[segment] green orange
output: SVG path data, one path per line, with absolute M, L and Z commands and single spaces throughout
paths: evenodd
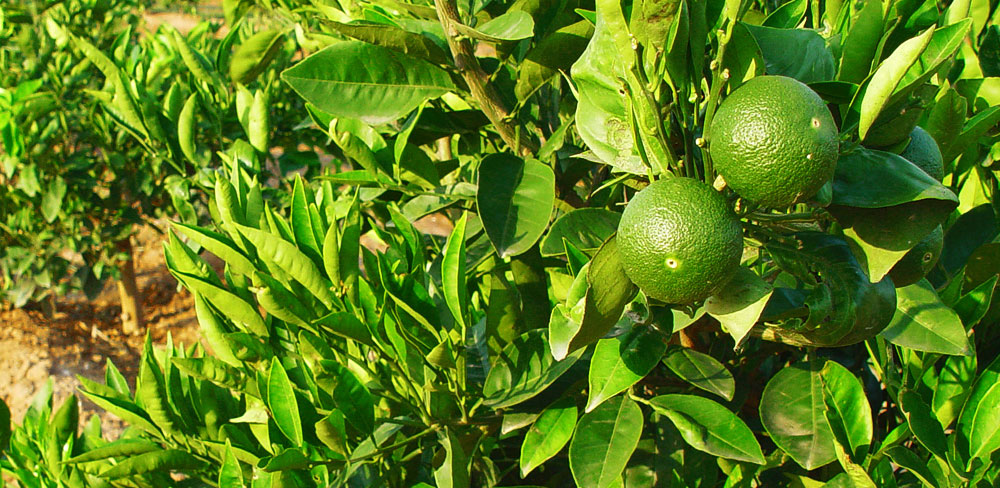
M 716 170 L 733 190 L 746 199 L 766 207 L 785 208 L 813 196 L 833 176 L 839 154 L 838 130 L 831 113 L 822 99 L 806 85 L 792 78 L 780 76 L 762 76 L 751 79 L 735 90 L 722 102 L 713 119 L 710 130 L 710 153 Z
M 617 240 L 626 275 L 648 296 L 671 304 L 686 304 L 707 298 L 727 281 L 739 267 L 743 248 L 742 229 L 738 219 L 723 196 L 701 181 L 682 177 L 659 179 L 635 195 L 624 211 L 618 227 Z

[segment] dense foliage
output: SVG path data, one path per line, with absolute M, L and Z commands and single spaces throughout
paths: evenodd
M 152 186 L 169 194 L 176 217 L 164 248 L 168 269 L 192 295 L 207 346 L 146 345 L 134 386 L 109 362 L 104 383 L 82 379 L 81 394 L 131 425 L 120 439 L 104 439 L 93 419 L 80 433 L 75 397 L 56 410 L 47 391 L 12 432 L 0 468 L 26 486 L 582 486 L 995 486 L 1000 478 L 996 286 L 1000 270 L 995 175 L 1000 107 L 1000 9 L 988 2 L 864 1 L 638 0 L 474 2 L 224 2 L 227 29 L 207 21 L 185 35 L 169 28 L 120 36 L 111 44 L 89 41 L 55 17 L 34 33 L 100 70 L 79 107 L 97 103 L 105 125 L 54 127 L 49 137 L 84 138 L 103 126 L 120 146 L 82 149 L 84 156 L 123 157 L 136 172 L 162 159 L 173 170 Z M 838 158 L 832 180 L 787 208 L 769 208 L 731 189 L 713 166 L 713 118 L 730 93 L 763 74 L 803 82 L 825 102 L 838 131 Z M 679 176 L 710 184 L 739 220 L 744 245 L 740 267 L 704 301 L 671 305 L 647 296 L 628 278 L 615 235 L 623 208 L 650 182 Z M 4 135 L 45 133 L 14 111 L 34 93 L 58 93 L 51 78 L 27 75 L 3 86 L 10 107 Z M 927 275 L 903 287 L 889 274 L 908 252 L 940 228 L 944 243 Z M 931 175 L 904 157 L 918 124 L 941 150 L 944 175 Z M 26 199 L 27 166 L 17 166 L 1 191 Z M 37 54 L 23 48 L 1 62 L 25 65 Z M 3 3 L 0 33 L 20 14 Z M 32 215 L 27 224 L 49 229 L 57 220 Z M 219 274 L 203 259 L 203 250 L 226 263 Z M 5 141 L 5 161 L 29 152 Z M 448 221 L 444 229 L 423 226 L 427 215 Z M 7 416 L 0 415 L 0 448 L 7 444 Z

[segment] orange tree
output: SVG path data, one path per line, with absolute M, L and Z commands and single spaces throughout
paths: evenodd
M 296 124 L 271 123 L 269 133 L 326 138 L 321 154 L 333 162 L 302 177 L 270 169 L 273 152 L 255 166 L 223 151 L 212 184 L 211 221 L 176 223 L 164 253 L 170 270 L 193 294 L 200 325 L 210 349 L 147 345 L 134 388 L 110 365 L 104 383 L 83 380 L 82 394 L 132 425 L 128 436 L 111 441 L 52 432 L 50 419 L 73 419 L 74 399 L 55 411 L 43 395 L 30 419 L 13 431 L 3 470 L 45 473 L 46 479 L 155 486 L 181 471 L 190 483 L 223 486 L 779 486 L 994 486 L 998 479 L 996 403 L 996 182 L 998 31 L 995 8 L 986 2 L 878 1 L 743 1 L 437 2 L 223 3 L 228 22 L 276 18 L 306 55 L 279 78 L 307 103 Z M 193 249 L 203 248 L 226 263 L 220 275 Z M 443 230 L 413 224 L 427 215 L 448 223 Z

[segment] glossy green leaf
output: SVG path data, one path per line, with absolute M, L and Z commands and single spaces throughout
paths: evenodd
M 527 400 L 541 392 L 572 366 L 583 354 L 583 350 L 579 350 L 558 361 L 553 358 L 549 351 L 546 331 L 537 329 L 525 333 L 517 338 L 504 348 L 491 367 L 483 386 L 484 404 L 496 409 L 511 406 Z
M 898 465 L 908 470 L 927 486 L 936 486 L 935 478 L 928 468 L 928 463 L 918 456 L 912 451 L 903 446 L 894 446 L 885 451 L 889 458 Z
M 763 316 L 770 320 L 776 320 L 776 324 L 764 323 L 760 333 L 765 339 L 798 345 L 832 346 L 853 344 L 872 337 L 887 326 L 895 309 L 895 290 L 890 279 L 886 278 L 877 283 L 871 283 L 861 268 L 847 244 L 840 238 L 817 232 L 802 232 L 766 243 L 765 247 L 780 267 L 810 287 L 806 291 L 789 293 L 784 290 L 776 290 L 770 302 L 776 302 L 779 298 L 795 300 L 784 307 L 789 317 L 770 317 L 767 307 Z
M 920 35 L 904 42 L 894 50 L 892 54 L 881 63 L 869 81 L 863 95 L 860 106 L 859 137 L 864 139 L 877 118 L 889 102 L 890 98 L 902 81 L 908 70 L 915 64 L 929 44 L 934 33 L 934 29 L 929 29 Z
M 325 23 L 340 33 L 355 39 L 387 48 L 440 65 L 446 65 L 450 63 L 450 56 L 443 49 L 427 36 L 407 31 L 395 25 L 357 21 L 349 23 L 329 22 Z
M 881 0 L 866 0 L 861 7 L 843 41 L 843 49 L 840 61 L 838 79 L 858 84 L 862 83 L 871 72 L 874 58 L 878 49 L 879 42 L 883 33 L 882 4 Z
M 569 447 L 569 465 L 577 485 L 596 488 L 620 485 L 622 471 L 638 445 L 643 426 L 643 415 L 638 405 L 626 396 L 622 395 L 606 402 L 580 419 Z
M 826 409 L 819 364 L 814 365 L 798 363 L 780 370 L 769 380 L 762 393 L 759 409 L 761 422 L 775 444 L 791 456 L 793 460 L 805 469 L 810 470 L 823 466 L 835 460 L 834 440 L 830 425 L 823 413 Z
M 903 389 L 898 393 L 897 400 L 899 408 L 915 437 L 928 451 L 942 459 L 946 458 L 947 445 L 944 431 L 931 409 L 924 401 L 917 392 L 907 389 Z
M 935 387 L 932 404 L 935 415 L 942 425 L 947 427 L 956 419 L 975 379 L 977 362 L 976 356 L 953 356 L 946 358 L 940 371 Z
M 486 232 L 498 254 L 504 258 L 523 254 L 536 243 L 548 225 L 555 199 L 554 174 L 551 168 L 535 160 L 525 160 L 509 154 L 494 154 L 487 157 L 480 163 L 477 198 L 477 207 Z
M 805 29 L 782 29 L 744 24 L 757 42 L 765 62 L 767 74 L 792 77 L 804 83 L 834 80 L 836 72 L 835 59 L 827 47 L 824 39 L 816 31 Z M 797 49 L 788 49 L 793 44 Z
M 303 432 L 298 403 L 295 395 L 293 386 L 285 370 L 277 359 L 271 362 L 267 383 L 267 404 L 275 423 L 283 434 L 296 445 L 303 445 Z
M 454 25 L 459 32 L 473 39 L 490 42 L 511 41 L 525 39 L 533 36 L 534 21 L 529 13 L 519 10 L 511 10 L 490 20 L 484 24 L 474 28 L 460 24 Z
M 897 309 L 889 326 L 879 334 L 894 344 L 921 351 L 955 355 L 968 355 L 971 350 L 966 331 L 958 315 L 949 307 L 943 304 L 931 285 L 925 279 L 917 283 L 897 290 Z
M 443 461 L 434 471 L 434 477 L 438 488 L 467 488 L 471 487 L 470 476 L 470 469 L 471 457 L 465 450 L 457 434 L 450 428 L 446 427 L 439 435 L 439 442 L 444 452 Z
M 631 65 L 631 59 L 623 59 L 616 44 L 615 33 L 616 26 L 610 26 L 608 15 L 598 15 L 594 34 L 583 53 L 571 68 L 572 79 L 576 83 L 578 98 L 576 114 L 577 130 L 587 147 L 603 162 L 618 170 L 635 174 L 647 174 L 647 169 L 640 157 L 631 129 L 632 117 L 630 110 L 630 102 L 624 82 L 627 66 Z
M 804 16 L 809 4 L 808 0 L 791 0 L 786 2 L 767 16 L 762 25 L 768 27 L 790 29 L 796 27 Z
M 645 377 L 655 366 L 665 352 L 667 345 L 657 331 L 651 328 L 639 326 L 618 337 L 598 341 L 591 359 L 588 378 L 588 398 L 585 411 L 589 412 L 608 399 L 627 389 Z
M 100 476 L 106 479 L 117 479 L 157 472 L 182 471 L 197 468 L 202 465 L 202 461 L 186 451 L 174 449 L 168 449 L 140 454 L 126 458 L 102 472 Z
M 825 415 L 837 442 L 849 455 L 852 462 L 860 464 L 864 460 L 873 437 L 873 423 L 870 405 L 860 382 L 851 372 L 835 361 L 826 361 L 820 372 L 826 411 Z
M 662 361 L 672 372 L 685 381 L 703 390 L 717 395 L 727 400 L 732 400 L 735 390 L 735 382 L 733 376 L 726 367 L 711 356 L 685 347 L 672 347 L 666 354 Z
M 375 125 L 391 121 L 404 115 L 430 99 L 438 97 L 455 88 L 447 72 L 423 60 L 383 47 L 356 41 L 343 41 L 334 43 L 283 72 L 281 77 L 307 101 L 336 116 L 354 118 Z M 365 99 L 365 104 L 356 102 Z
M 466 226 L 468 214 L 464 214 L 456 223 L 445 245 L 441 267 L 442 283 L 445 301 L 452 315 L 462 331 L 466 330 L 466 311 L 468 307 L 468 290 L 466 280 Z
M 658 412 L 670 419 L 688 444 L 697 449 L 715 456 L 758 464 L 764 464 L 765 460 L 760 446 L 749 427 L 731 411 L 713 401 L 699 396 L 670 394 L 658 396 L 650 400 L 649 404 Z
M 334 361 L 323 359 L 320 363 L 323 371 L 318 374 L 316 378 L 317 384 L 329 392 L 347 421 L 358 431 L 367 434 L 375 430 L 375 400 L 371 393 L 349 369 Z
M 335 299 L 330 289 L 330 283 L 324 278 L 314 262 L 293 244 L 270 233 L 237 224 L 238 231 L 253 244 L 261 258 L 275 265 L 301 284 L 327 307 L 332 307 Z
M 965 18 L 935 29 L 930 41 L 921 54 L 919 59 L 906 72 L 899 84 L 899 88 L 893 93 L 893 98 L 897 99 L 929 80 L 959 49 L 962 43 L 966 38 L 973 23 L 972 19 Z
M 280 31 L 274 30 L 263 30 L 254 34 L 239 44 L 232 56 L 229 71 L 230 77 L 233 81 L 247 85 L 263 72 L 280 51 L 284 37 Z
M 524 101 L 545 84 L 559 76 L 561 72 L 569 72 L 573 62 L 577 60 L 586 48 L 590 37 L 593 33 L 593 24 L 585 20 L 581 20 L 575 23 L 562 27 L 543 38 L 529 51 L 519 67 L 518 74 L 514 91 L 519 101 Z M 543 159 L 544 152 L 540 152 L 538 158 Z
M 264 338 L 269 335 L 268 329 L 255 306 L 248 303 L 237 295 L 194 276 L 186 275 L 180 275 L 181 282 L 193 292 L 199 293 L 218 310 L 225 310 L 227 317 L 243 327 L 248 331 Z
M 544 409 L 525 434 L 521 447 L 519 464 L 521 477 L 525 477 L 537 467 L 541 465 L 554 456 L 571 440 L 577 420 L 577 408 L 573 399 L 569 397 L 563 397 Z
M 337 335 L 374 347 L 376 346 L 374 339 L 372 330 L 358 319 L 357 317 L 349 313 L 337 312 L 333 312 L 316 320 L 312 324 L 323 328 Z
M 554 222 L 542 241 L 540 249 L 543 256 L 555 256 L 565 254 L 564 239 L 581 251 L 590 251 L 597 250 L 616 230 L 621 217 L 621 213 L 599 208 L 579 208 L 571 211 L 561 216 Z
M 749 332 L 757 322 L 773 292 L 773 286 L 761 278 L 749 268 L 739 267 L 733 277 L 718 291 L 705 301 L 705 311 L 720 322 L 724 330 L 732 336 L 738 348 Z
M 244 483 L 242 470 L 237 459 L 233 453 L 233 449 L 228 440 L 227 440 L 222 464 L 219 469 L 218 488 L 244 488 Z
M 960 414 L 956 429 L 956 445 L 963 459 L 968 463 L 977 458 L 989 459 L 990 455 L 1000 447 L 1000 408 L 996 407 L 1000 404 L 1000 358 L 997 358 L 981 373 L 972 387 Z
M 172 221 L 172 226 L 180 232 L 224 261 L 234 272 L 246 275 L 252 275 L 256 268 L 232 240 L 222 234 L 203 228 Z

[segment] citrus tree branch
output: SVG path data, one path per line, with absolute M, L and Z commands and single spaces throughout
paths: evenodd
M 488 76 L 483 70 L 476 59 L 472 45 L 467 38 L 463 37 L 456 26 L 462 24 L 455 0 L 435 0 L 435 8 L 454 59 L 455 65 L 466 82 L 472 95 L 479 104 L 481 109 L 493 125 L 505 143 L 521 156 L 528 156 L 538 152 L 538 145 L 523 128 L 518 127 L 511 119 L 510 112 L 494 87 L 489 83 Z

